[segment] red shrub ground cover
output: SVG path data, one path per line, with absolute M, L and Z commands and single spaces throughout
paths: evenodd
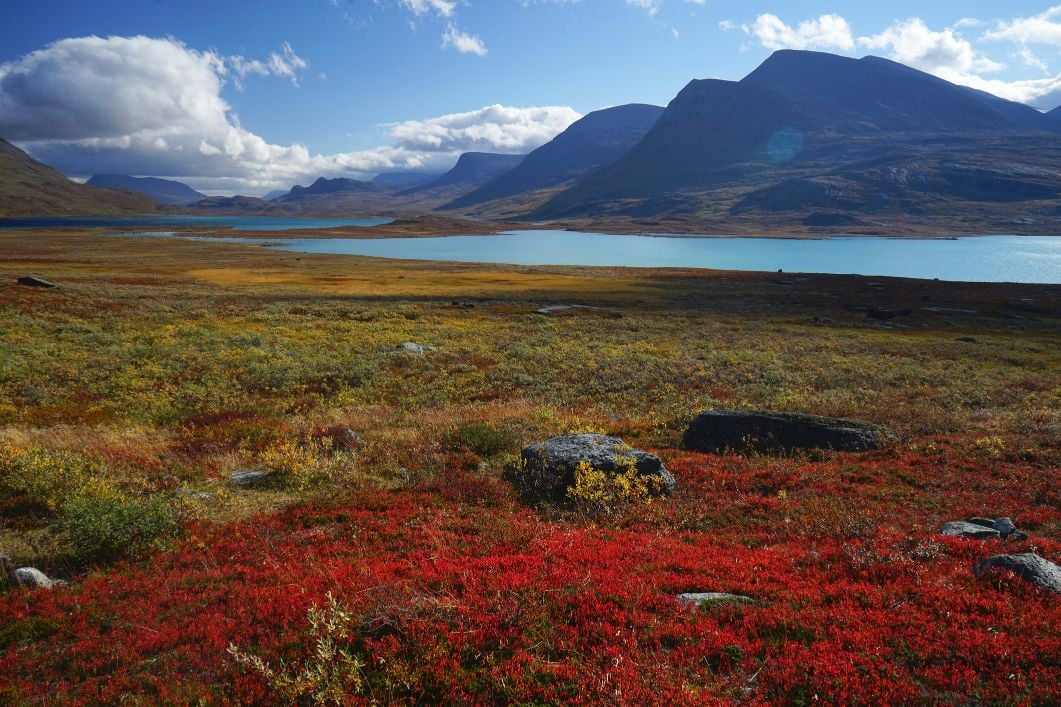
M 578 519 L 542 515 L 519 506 L 502 483 L 454 471 L 431 487 L 361 494 L 335 508 L 303 507 L 235 526 L 199 528 L 180 548 L 142 565 L 118 566 L 52 592 L 12 592 L 0 598 L 3 696 L 34 702 L 112 703 L 132 694 L 146 701 L 271 702 L 263 679 L 240 668 L 225 652 L 232 643 L 271 662 L 299 659 L 308 650 L 307 609 L 332 593 L 355 613 L 358 629 L 350 646 L 365 663 L 363 690 L 350 701 L 480 703 L 853 703 L 1056 704 L 1061 698 L 1061 600 L 1009 575 L 974 578 L 970 565 L 988 554 L 1034 550 L 1055 562 L 1061 557 L 1056 468 L 944 454 L 924 455 L 903 451 L 866 456 L 832 455 L 823 460 L 752 460 L 662 452 L 681 486 L 676 495 L 598 526 Z M 987 513 L 1012 515 L 1033 539 L 1009 544 L 939 537 L 934 531 L 946 520 Z M 687 607 L 675 595 L 689 591 L 723 591 L 749 595 L 755 604 Z

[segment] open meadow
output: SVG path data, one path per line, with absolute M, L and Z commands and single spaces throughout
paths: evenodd
M 1061 561 L 1061 286 L 972 284 L 865 277 L 677 270 L 467 265 L 287 253 L 251 245 L 170 239 L 119 238 L 88 230 L 0 231 L 0 552 L 13 567 L 32 566 L 68 583 L 48 590 L 10 589 L 0 596 L 0 704 L 366 702 L 661 704 L 791 703 L 1057 704 L 1061 682 L 1061 607 L 1058 596 L 1002 571 L 975 577 L 971 566 L 991 554 L 1032 552 Z M 506 480 L 525 443 L 570 432 L 605 432 L 660 456 L 678 483 L 673 495 L 647 501 L 609 492 L 554 507 L 526 505 Z M 877 452 L 714 455 L 683 450 L 682 433 L 698 413 L 711 408 L 791 411 L 867 420 L 898 432 L 897 442 Z M 942 536 L 941 524 L 974 516 L 1010 517 L 1029 537 L 1007 542 Z M 685 592 L 732 592 L 750 600 L 686 605 L 676 599 Z M 239 470 L 268 472 L 263 485 L 232 483 Z M 15 284 L 25 274 L 59 283 L 55 290 Z M 542 306 L 588 305 L 536 314 Z

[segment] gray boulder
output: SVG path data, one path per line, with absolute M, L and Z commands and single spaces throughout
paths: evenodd
M 56 583 L 39 570 L 31 567 L 22 567 L 11 571 L 9 575 L 9 581 L 14 586 L 20 586 L 28 588 L 36 588 L 51 589 Z
M 575 484 L 575 470 L 581 462 L 586 462 L 594 469 L 607 473 L 620 473 L 633 466 L 639 475 L 659 479 L 658 492 L 664 494 L 672 492 L 677 484 L 658 456 L 632 448 L 619 438 L 596 434 L 573 434 L 555 437 L 530 444 L 522 450 L 520 467 L 512 475 L 513 483 L 525 498 L 532 501 L 564 502 L 568 489 Z
M 248 488 L 266 486 L 272 482 L 274 476 L 274 472 L 264 470 L 250 469 L 241 469 L 233 472 L 230 476 L 230 482 L 238 487 Z
M 894 434 L 878 426 L 866 422 L 794 413 L 712 410 L 701 413 L 693 422 L 682 437 L 686 450 L 716 453 L 737 452 L 784 453 L 800 450 L 823 449 L 854 452 L 880 449 L 895 439 Z
M 993 528 L 968 521 L 952 521 L 944 524 L 940 529 L 940 533 L 947 536 L 964 537 L 969 537 L 977 539 L 991 539 L 1000 537 L 999 532 Z
M 414 342 L 404 342 L 397 347 L 400 352 L 421 356 L 424 355 L 430 351 L 434 350 L 434 347 Z
M 33 276 L 25 276 L 17 278 L 17 283 L 24 286 L 44 288 L 57 288 L 59 285 L 45 279 Z
M 1011 571 L 1021 578 L 1049 591 L 1061 594 L 1061 567 L 1033 553 L 1025 553 L 1016 555 L 1001 555 L 990 557 L 974 565 L 973 569 L 975 576 L 980 577 L 992 570 L 998 569 Z
M 750 597 L 728 593 L 716 592 L 703 592 L 701 593 L 687 593 L 679 594 L 677 598 L 680 603 L 693 605 L 698 607 L 707 605 L 718 604 L 741 604 L 752 603 L 754 600 Z
M 1017 528 L 1009 517 L 1000 517 L 995 519 L 974 517 L 964 521 L 953 521 L 944 524 L 940 530 L 943 535 L 970 537 L 981 539 L 1001 538 L 1005 540 L 1023 540 L 1028 538 L 1027 534 Z

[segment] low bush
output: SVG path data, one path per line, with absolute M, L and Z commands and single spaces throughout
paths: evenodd
M 70 501 L 65 505 L 61 521 L 63 530 L 77 559 L 86 562 L 106 562 L 127 559 L 141 559 L 158 550 L 180 535 L 181 529 L 175 513 L 163 498 L 130 499 L 110 496 L 81 496 Z
M 34 447 L 24 452 L 7 443 L 0 448 L 0 486 L 9 493 L 23 497 L 29 503 L 43 507 L 53 513 L 60 511 L 69 501 L 82 496 L 107 496 L 111 491 L 105 479 L 105 469 L 102 464 L 67 451 L 50 450 Z
M 467 423 L 459 426 L 455 435 L 460 444 L 473 452 L 481 458 L 493 457 L 505 452 L 510 452 L 516 449 L 520 442 L 518 435 L 509 430 L 495 428 L 489 425 L 481 423 Z
M 631 456 L 628 465 L 622 470 L 605 472 L 595 468 L 587 461 L 580 461 L 575 470 L 574 484 L 567 491 L 568 498 L 577 509 L 592 515 L 610 515 L 625 507 L 650 502 L 653 496 L 662 492 L 663 480 L 657 477 L 646 476 L 639 473 Z

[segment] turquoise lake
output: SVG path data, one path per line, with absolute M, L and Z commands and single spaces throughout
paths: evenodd
M 536 230 L 485 236 L 454 236 L 423 238 L 363 239 L 294 239 L 272 247 L 291 252 L 349 254 L 387 258 L 526 265 L 668 267 L 800 273 L 852 274 L 982 282 L 1061 283 L 1061 237 L 987 236 L 946 239 L 920 239 L 868 237 L 833 238 L 813 240 L 750 238 L 711 238 L 609 235 L 590 233 Z
M 110 217 L 37 217 L 0 219 L 0 228 L 50 228 L 71 227 L 86 228 L 97 227 L 130 228 L 195 227 L 229 228 L 238 231 L 254 230 L 267 231 L 276 231 L 300 229 L 324 229 L 342 227 L 369 227 L 391 223 L 395 220 L 388 218 L 329 218 L 307 217 L 236 216 L 164 215 L 160 216 Z

